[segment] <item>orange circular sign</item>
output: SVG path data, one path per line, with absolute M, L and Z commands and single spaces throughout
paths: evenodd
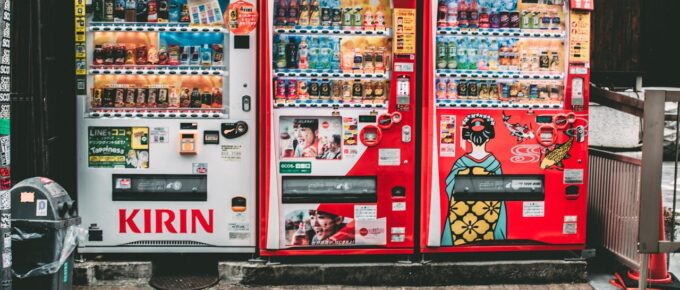
M 258 13 L 253 4 L 240 0 L 229 5 L 225 16 L 225 21 L 230 31 L 235 34 L 238 35 L 248 34 L 256 28 L 258 19 Z

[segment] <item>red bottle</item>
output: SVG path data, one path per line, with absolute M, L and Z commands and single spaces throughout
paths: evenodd
M 277 5 L 275 17 L 275 25 L 279 26 L 283 26 L 286 25 L 288 12 L 287 5 L 287 1 L 285 0 L 279 0 Z
M 446 1 L 444 0 L 439 0 L 438 3 L 437 25 L 439 27 L 446 27 L 447 25 L 446 19 L 447 11 Z
M 297 0 L 291 0 L 289 6 L 288 5 L 287 21 L 287 25 L 289 26 L 293 26 L 297 25 L 299 16 L 299 10 Z
M 487 8 L 485 7 L 483 7 L 481 12 L 479 16 L 479 27 L 482 28 L 489 28 L 490 26 L 489 15 L 487 12 Z
M 460 0 L 459 4 L 458 5 L 458 26 L 461 28 L 467 28 L 468 26 L 468 10 L 467 1 L 465 0 Z
M 471 0 L 470 4 L 468 8 L 468 27 L 472 28 L 476 28 L 479 27 L 479 9 L 478 4 L 476 0 Z

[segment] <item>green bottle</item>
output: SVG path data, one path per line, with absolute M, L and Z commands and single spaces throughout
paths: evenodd
M 286 44 L 283 38 L 279 37 L 276 41 L 275 48 L 275 53 L 274 57 L 275 67 L 277 69 L 282 69 L 286 68 Z
M 447 53 L 447 63 L 448 69 L 457 69 L 457 47 L 455 39 L 450 41 L 448 41 L 447 48 L 446 47 Z
M 436 63 L 437 69 L 446 69 L 447 67 L 447 47 L 446 42 L 443 38 L 439 38 L 436 43 L 436 52 L 437 50 L 436 59 Z

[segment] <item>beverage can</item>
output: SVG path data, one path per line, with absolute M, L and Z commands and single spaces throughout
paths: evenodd
M 479 96 L 478 86 L 478 82 L 475 80 L 471 80 L 467 82 L 468 90 L 467 88 L 468 97 L 475 99 Z
M 147 99 L 146 106 L 150 108 L 156 108 L 157 106 L 158 93 L 159 89 L 157 87 L 153 86 L 149 88 L 148 93 Z
M 137 90 L 135 106 L 139 108 L 147 107 L 146 106 L 146 102 L 148 93 L 148 89 L 144 88 L 138 88 Z
M 286 94 L 286 99 L 289 101 L 294 101 L 298 99 L 299 97 L 297 89 L 298 85 L 298 81 L 296 80 L 288 80 L 288 82 Z
M 320 86 L 320 99 L 324 101 L 328 101 L 330 99 L 331 93 L 331 84 L 329 80 L 322 80 Z
M 143 65 L 147 64 L 147 50 L 146 46 L 142 45 L 136 47 L 136 56 L 135 63 L 138 65 Z
M 209 91 L 204 91 L 201 95 L 201 108 L 210 108 L 212 107 L 213 99 L 213 94 Z
M 179 108 L 180 106 L 180 98 L 179 93 L 177 89 L 173 87 L 172 86 L 169 90 L 169 96 L 168 107 L 171 108 Z
M 457 85 L 457 92 L 458 98 L 463 99 L 467 99 L 468 93 L 468 84 L 466 80 L 460 80 Z
M 309 84 L 309 99 L 312 100 L 318 100 L 320 95 L 320 84 L 317 79 L 311 79 L 310 83 Z
M 212 65 L 216 66 L 220 66 L 223 65 L 224 53 L 224 48 L 223 44 L 213 44 L 212 47 L 213 52 L 212 53 Z
M 123 86 L 117 86 L 115 90 L 115 101 L 114 106 L 117 108 L 123 107 L 125 106 L 125 102 L 126 90 Z
M 98 108 L 102 106 L 102 97 L 103 99 L 104 90 L 100 88 L 97 88 L 93 89 L 93 96 L 91 104 L 92 109 L 93 108 Z
M 183 108 L 187 108 L 191 107 L 191 101 L 192 91 L 188 88 L 182 88 L 180 92 L 180 107 Z
M 103 65 L 104 63 L 104 50 L 102 46 L 100 45 L 96 45 L 94 50 L 94 54 L 93 61 L 95 65 Z
M 363 102 L 366 103 L 372 103 L 374 99 L 374 85 L 372 81 L 365 81 L 363 87 L 364 85 L 364 91 Z
M 352 86 L 352 98 L 354 102 L 358 103 L 362 101 L 363 95 L 364 94 L 363 90 L 363 85 L 360 79 L 358 79 L 353 81 Z
M 109 108 L 113 108 L 115 103 L 115 98 L 116 90 L 110 86 L 105 88 L 103 92 L 102 103 L 102 107 Z
M 309 91 L 308 84 L 306 80 L 298 80 L 298 89 L 297 87 L 298 95 L 300 100 L 307 100 L 309 97 Z
M 446 79 L 441 78 L 437 78 L 436 83 L 436 98 L 440 100 L 446 99 L 447 97 L 447 84 Z
M 133 87 L 130 87 L 126 90 L 125 107 L 135 107 L 136 105 L 136 99 L 137 89 Z
M 167 108 L 169 104 L 168 95 L 168 88 L 166 87 L 161 87 L 158 89 L 158 93 L 157 102 L 159 108 Z
M 510 19 L 509 14 L 507 11 L 503 11 L 501 12 L 500 13 L 500 27 L 503 28 L 509 28 L 510 26 Z
M 331 83 L 331 100 L 335 101 L 339 101 L 341 98 L 341 94 L 342 86 L 344 81 L 342 80 L 332 80 Z
M 490 97 L 489 92 L 490 94 L 489 88 L 489 84 L 485 81 L 481 81 L 479 84 L 479 95 L 480 99 L 489 99 Z
M 212 107 L 215 108 L 222 108 L 223 101 L 223 97 L 222 90 L 218 88 L 214 89 L 212 100 Z
M 458 87 L 457 83 L 455 79 L 449 79 L 447 84 L 446 93 L 446 98 L 452 100 L 453 100 L 457 99 Z
M 191 98 L 190 96 L 191 103 L 190 107 L 193 108 L 200 108 L 202 103 L 201 96 L 200 92 L 198 88 L 193 88 L 191 92 Z
M 520 17 L 519 12 L 515 11 L 509 13 L 510 23 L 510 28 L 519 28 L 520 26 Z
M 277 79 L 274 84 L 275 84 L 275 96 L 274 94 L 275 99 L 279 99 L 280 100 L 285 99 L 286 95 L 286 91 L 287 87 L 286 81 L 282 79 Z

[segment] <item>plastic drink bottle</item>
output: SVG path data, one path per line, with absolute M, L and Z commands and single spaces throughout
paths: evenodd
M 486 7 L 483 7 L 479 16 L 479 27 L 482 28 L 490 28 L 490 21 L 488 12 Z
M 383 8 L 379 6 L 375 14 L 375 18 L 374 22 L 375 30 L 385 30 L 385 18 Z
M 309 8 L 310 12 L 309 25 L 312 26 L 320 26 L 321 24 L 320 13 L 320 8 L 319 1 L 317 0 L 311 0 Z
M 466 54 L 467 52 L 466 46 L 467 42 L 463 39 L 458 41 L 457 48 L 457 68 L 460 69 L 469 69 L 467 61 L 468 62 Z
M 457 67 L 457 48 L 456 41 L 454 40 L 449 40 L 447 46 L 447 51 L 446 55 L 447 63 L 447 68 L 450 69 L 456 69 Z
M 363 24 L 362 26 L 363 30 L 374 30 L 374 23 L 373 25 L 374 19 L 372 9 L 368 8 L 366 8 L 363 17 Z
M 332 0 L 330 1 L 331 17 L 331 26 L 336 29 L 340 29 L 342 25 L 342 11 L 341 4 L 339 0 Z
M 307 26 L 309 25 L 309 21 L 310 13 L 308 0 L 302 0 L 299 9 L 299 17 L 298 24 L 301 26 Z
M 338 40 L 333 39 L 335 40 L 331 43 L 332 45 L 332 55 L 331 68 L 335 71 L 341 70 L 340 69 L 340 63 L 341 59 L 340 52 L 341 54 L 340 47 L 340 43 L 341 39 L 336 39 Z
M 440 0 L 438 1 L 437 12 L 438 10 L 437 17 L 437 27 L 446 27 L 447 25 L 447 8 L 445 0 Z
M 318 38 L 310 38 L 312 39 L 308 42 L 309 48 L 309 69 L 319 69 L 319 56 L 320 52 L 319 47 Z
M 352 23 L 355 30 L 361 30 L 363 23 L 363 15 L 361 12 L 362 8 L 360 7 L 355 7 L 354 10 Z
M 462 28 L 467 28 L 468 26 L 468 7 L 466 1 L 467 0 L 459 0 L 458 9 L 458 26 Z
M 319 68 L 325 70 L 330 69 L 330 62 L 332 57 L 331 53 L 331 49 L 327 38 L 321 38 L 320 41 L 320 49 L 319 64 Z
M 467 68 L 472 70 L 477 69 L 477 44 L 475 40 L 469 40 L 467 47 Z
M 286 68 L 286 55 L 285 51 L 286 49 L 286 45 L 285 40 L 281 37 L 280 36 L 276 38 L 275 43 L 275 53 L 274 57 L 275 67 L 278 69 L 282 69 Z M 185 46 L 185 50 L 187 49 Z
M 287 1 L 285 0 L 279 0 L 277 4 L 276 11 L 275 25 L 280 26 L 286 25 L 287 19 L 288 10 L 287 5 Z
M 320 3 L 320 11 L 321 9 L 320 18 L 321 26 L 326 27 L 330 27 L 332 22 L 331 8 L 330 8 L 328 4 L 329 4 L 327 0 L 321 0 Z
M 478 5 L 477 0 L 471 0 L 470 4 L 468 8 L 468 27 L 471 28 L 478 28 L 479 26 L 479 9 Z
M 287 25 L 289 26 L 293 26 L 297 25 L 299 15 L 299 11 L 298 0 L 290 0 L 290 3 L 288 7 L 287 14 Z
M 125 21 L 128 22 L 136 22 L 136 5 L 137 5 L 135 0 L 127 0 L 125 6 Z
M 458 4 L 456 0 L 448 0 L 448 2 L 446 5 L 446 22 L 447 26 L 452 27 L 457 27 L 458 25 Z
M 306 40 L 306 38 L 302 38 L 302 39 L 298 47 L 298 68 L 301 69 L 307 69 L 309 68 L 308 55 L 308 44 Z
M 447 66 L 447 47 L 445 39 L 440 37 L 441 38 L 438 38 L 436 43 L 437 57 L 436 66 L 437 64 L 437 69 L 445 69 Z

